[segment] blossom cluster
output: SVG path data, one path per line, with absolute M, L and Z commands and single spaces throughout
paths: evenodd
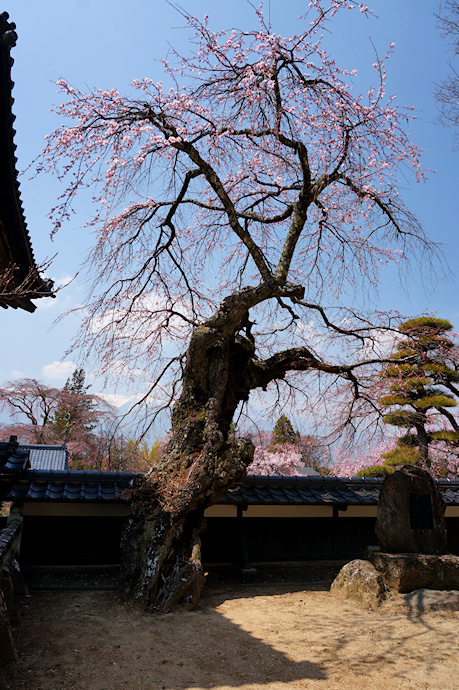
M 152 385 L 169 386 L 183 371 L 182 354 L 194 328 L 210 317 L 225 294 L 257 283 L 294 283 L 304 287 L 309 299 L 292 313 L 276 298 L 258 308 L 251 336 L 257 341 L 257 356 L 265 358 L 281 347 L 307 346 L 312 353 L 320 351 L 322 332 L 312 342 L 306 326 L 318 315 L 323 329 L 361 346 L 361 331 L 370 322 L 346 307 L 351 290 L 357 295 L 377 284 L 379 268 L 387 262 L 403 263 L 409 256 L 409 245 L 424 247 L 422 231 L 399 197 L 398 180 L 411 168 L 417 180 L 423 179 L 418 150 L 406 132 L 413 110 L 401 107 L 386 91 L 385 65 L 393 46 L 374 63 L 375 86 L 360 94 L 353 92 L 353 72 L 340 69 L 324 47 L 322 37 L 326 22 L 340 10 L 356 8 L 369 13 L 367 5 L 343 0 L 312 0 L 308 14 L 300 18 L 300 33 L 287 38 L 276 34 L 266 22 L 261 8 L 256 13 L 258 26 L 250 30 L 211 31 L 207 17 L 202 21 L 183 12 L 192 36 L 190 53 L 163 62 L 165 75 L 162 81 L 135 79 L 129 99 L 115 89 L 84 92 L 61 78 L 57 83 L 65 98 L 55 109 L 64 124 L 49 136 L 38 169 L 55 172 L 66 186 L 51 215 L 55 230 L 74 216 L 78 195 L 92 195 L 94 212 L 87 224 L 94 232 L 94 243 L 87 266 L 93 283 L 83 310 L 84 322 L 77 345 L 94 348 L 105 374 L 114 360 L 121 359 L 131 368 L 158 371 Z M 316 304 L 327 304 L 339 328 L 329 329 L 323 312 L 314 311 Z M 360 336 L 352 335 L 355 323 Z
M 302 474 L 298 471 L 305 467 L 299 447 L 294 444 L 283 444 L 272 450 L 260 445 L 256 445 L 253 462 L 247 468 L 247 474 L 270 476 L 269 475 L 283 476 L 282 475 L 290 476 Z

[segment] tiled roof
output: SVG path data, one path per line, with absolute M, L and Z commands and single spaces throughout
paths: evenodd
M 6 501 L 75 502 L 127 502 L 126 492 L 132 479 L 135 475 L 131 472 L 79 471 L 56 471 L 28 470 L 8 481 L 0 476 L 0 500 Z
M 29 453 L 31 469 L 38 470 L 68 470 L 68 459 L 69 453 L 65 444 L 61 445 L 20 444 L 17 450 L 23 450 Z
M 249 476 L 244 479 L 242 483 L 230 490 L 220 499 L 220 503 L 242 505 L 363 505 L 369 506 L 377 505 L 382 479 L 327 477 L 301 477 Z M 459 505 L 459 479 L 453 480 L 439 480 L 435 482 L 441 492 L 446 505 Z
M 220 499 L 220 503 L 227 503 L 239 505 L 363 505 L 377 505 L 381 479 L 355 479 L 331 477 L 311 476 L 302 477 L 247 476 L 241 484 L 230 490 Z
M 8 276 L 7 283 L 0 294 L 0 307 L 20 308 L 32 312 L 37 309 L 31 300 L 45 296 L 51 296 L 53 282 L 42 278 L 39 274 L 34 257 L 21 202 L 17 175 L 13 123 L 15 118 L 12 112 L 12 104 L 14 100 L 12 96 L 13 83 L 11 79 L 11 67 L 13 61 L 10 55 L 10 48 L 16 44 L 17 37 L 15 24 L 8 21 L 8 13 L 4 12 L 0 14 L 0 267 L 4 280 Z
M 0 442 L 0 477 L 5 476 L 7 477 L 20 472 L 30 467 L 28 452 L 19 450 L 16 442 L 13 441 L 8 442 Z
M 220 500 L 220 504 L 245 505 L 323 505 L 338 506 L 353 505 L 368 506 L 377 505 L 382 479 L 365 479 L 326 477 L 276 477 L 248 476 L 240 484 L 227 492 Z M 131 481 L 136 475 L 131 472 L 25 470 L 13 476 L 0 473 L 0 501 L 103 502 L 127 502 L 129 498 L 126 493 Z M 446 505 L 459 505 L 459 480 L 438 480 L 436 483 L 441 492 Z

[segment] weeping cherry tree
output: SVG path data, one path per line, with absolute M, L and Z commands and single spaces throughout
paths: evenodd
M 314 390 L 333 395 L 334 386 L 348 386 L 349 415 L 364 393 L 365 372 L 379 360 L 371 352 L 371 342 L 391 320 L 356 307 L 359 295 L 377 286 L 379 266 L 395 260 L 400 264 L 435 250 L 398 195 L 398 179 L 410 169 L 422 180 L 418 152 L 406 132 L 413 112 L 398 106 L 385 92 L 385 57 L 375 59 L 375 87 L 358 96 L 352 88 L 353 74 L 339 68 L 324 48 L 320 34 L 337 12 L 356 6 L 346 0 L 312 0 L 308 14 L 298 19 L 299 33 L 287 39 L 273 32 L 259 9 L 254 30 L 212 31 L 207 15 L 201 20 L 184 14 L 192 36 L 189 55 L 176 54 L 173 63 L 164 61 L 165 83 L 146 78 L 133 81 L 133 97 L 125 98 L 117 90 L 82 92 L 62 79 L 58 83 L 66 98 L 57 111 L 65 123 L 48 138 L 42 168 L 55 171 L 68 185 L 53 212 L 56 229 L 71 218 L 76 197 L 87 187 L 94 196 L 94 216 L 89 224 L 97 237 L 88 264 L 93 283 L 77 345 L 95 349 L 106 372 L 117 363 L 126 368 L 144 369 L 150 383 L 143 399 L 152 420 L 159 409 L 171 408 L 171 435 L 163 455 L 150 473 L 132 488 L 132 513 L 123 537 L 122 587 L 153 611 L 169 611 L 180 603 L 192 608 L 198 600 L 204 579 L 200 548 L 204 511 L 243 476 L 254 455 L 253 443 L 232 433 L 233 416 L 256 390 L 277 393 Z

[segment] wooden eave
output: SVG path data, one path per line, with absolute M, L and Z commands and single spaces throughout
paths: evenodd
M 33 312 L 37 307 L 30 300 L 52 295 L 52 281 L 41 277 L 36 265 L 21 202 L 16 164 L 14 137 L 15 132 L 13 125 L 15 118 L 12 112 L 13 99 L 12 95 L 13 83 L 11 79 L 11 66 L 13 62 L 9 51 L 16 43 L 17 37 L 15 24 L 8 21 L 8 13 L 4 12 L 0 16 L 0 306 L 4 308 L 11 307 Z

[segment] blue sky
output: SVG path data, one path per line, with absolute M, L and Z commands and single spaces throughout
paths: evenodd
M 342 68 L 359 70 L 355 89 L 366 90 L 373 82 L 374 47 L 382 56 L 393 40 L 397 46 L 388 64 L 388 92 L 397 94 L 398 103 L 415 106 L 418 116 L 412 127 L 414 141 L 424 150 L 423 166 L 437 171 L 422 186 L 406 181 L 405 199 L 432 239 L 443 244 L 453 274 L 450 282 L 436 280 L 429 286 L 426 281 L 427 267 L 415 269 L 407 292 L 397 286 L 390 271 L 382 283 L 377 308 L 396 309 L 410 316 L 428 310 L 448 319 L 459 329 L 459 312 L 456 275 L 459 265 L 459 253 L 457 239 L 457 174 L 459 154 L 452 151 L 452 133 L 435 124 L 436 108 L 433 96 L 434 84 L 447 74 L 448 47 L 437 28 L 434 13 L 438 2 L 429 0 L 377 0 L 369 5 L 377 16 L 366 18 L 359 11 L 345 12 L 331 24 L 327 44 Z M 62 76 L 78 87 L 118 88 L 122 92 L 129 92 L 129 84 L 135 78 L 162 79 L 162 66 L 156 61 L 166 55 L 171 44 L 186 53 L 188 34 L 178 13 L 165 0 L 133 0 L 128 4 L 119 0 L 11 0 L 3 6 L 17 26 L 18 42 L 12 52 L 15 62 L 13 69 L 18 169 L 25 170 L 42 149 L 45 136 L 60 124 L 50 110 L 50 105 L 59 101 L 54 81 Z M 73 370 L 75 358 L 66 354 L 78 325 L 78 317 L 67 317 L 52 325 L 66 310 L 81 303 L 85 290 L 84 282 L 78 277 L 53 300 L 40 300 L 35 314 L 11 310 L 1 312 L 4 336 L 0 343 L 0 381 L 22 376 L 39 378 L 52 385 L 62 385 Z M 50 225 L 47 216 L 61 189 L 56 179 L 44 175 L 32 180 L 27 172 L 20 177 L 22 200 L 37 263 L 56 255 L 48 274 L 60 283 L 75 275 L 90 245 L 91 238 L 82 227 L 91 211 L 84 205 L 52 243 L 49 237 Z M 243 0 L 234 0 L 230 3 L 211 3 L 207 0 L 181 0 L 182 6 L 198 16 L 208 13 L 213 28 L 244 28 L 255 25 L 253 9 Z M 308 5 L 304 0 L 272 0 L 264 5 L 276 32 L 290 35 L 300 30 L 296 19 Z M 120 401 L 130 393 L 122 386 L 104 391 L 119 396 Z M 94 392 L 102 390 L 102 382 L 91 377 Z M 84 362 L 88 376 L 94 371 L 92 362 Z

